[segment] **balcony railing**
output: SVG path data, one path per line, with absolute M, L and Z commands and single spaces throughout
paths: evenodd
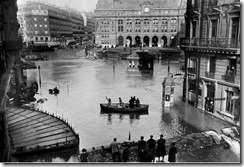
M 240 42 L 235 39 L 227 38 L 190 38 L 192 39 L 186 38 L 181 38 L 180 41 L 180 45 L 196 46 L 209 47 L 214 47 L 231 48 L 240 48 Z
M 205 77 L 213 79 L 215 79 L 215 73 L 213 72 L 205 72 Z
M 235 76 L 233 75 L 222 75 L 222 79 L 227 82 L 231 83 L 235 83 Z

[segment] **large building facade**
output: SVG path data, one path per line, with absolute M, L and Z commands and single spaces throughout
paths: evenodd
M 186 74 L 184 84 L 184 89 L 183 94 L 186 100 L 198 108 L 208 112 L 233 123 L 240 125 L 240 83 L 241 67 L 240 44 L 240 0 L 230 0 L 226 1 L 218 0 L 188 0 L 187 4 L 186 19 L 186 38 L 181 40 L 181 47 L 185 53 L 185 58 Z
M 98 0 L 95 11 L 96 28 L 95 33 L 95 40 L 96 44 L 104 46 L 109 46 L 114 45 L 122 46 L 139 45 L 153 47 L 151 46 L 162 47 L 171 44 L 172 37 L 173 39 L 181 29 L 185 21 L 184 16 L 186 9 L 186 0 L 173 0 L 169 1 L 165 0 L 148 0 L 150 1 L 142 0 Z
M 59 7 L 52 4 L 39 2 L 29 1 L 19 9 L 24 16 L 23 22 L 21 25 L 26 26 L 22 29 L 24 30 L 23 34 L 24 41 L 64 41 L 68 39 L 82 39 L 84 35 L 84 20 L 81 13 L 77 11 L 70 9 L 64 9 Z

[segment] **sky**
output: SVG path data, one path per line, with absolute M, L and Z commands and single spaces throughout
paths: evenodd
M 53 4 L 55 4 L 57 6 L 66 6 L 76 9 L 80 11 L 94 11 L 94 10 L 96 7 L 97 0 L 35 0 L 33 1 L 46 2 Z M 17 0 L 17 4 L 20 5 L 18 4 L 23 4 L 27 2 L 28 1 L 32 1 L 30 0 Z

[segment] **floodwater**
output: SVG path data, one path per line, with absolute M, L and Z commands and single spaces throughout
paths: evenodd
M 40 73 L 41 87 L 36 98 L 47 98 L 48 100 L 39 107 L 44 110 L 64 118 L 71 124 L 79 135 L 80 139 L 80 149 L 104 146 L 112 142 L 115 136 L 118 142 L 128 141 L 129 131 L 131 135 L 131 141 L 138 141 L 142 135 L 147 141 L 152 134 L 156 140 L 162 133 L 166 139 L 169 138 L 212 129 L 218 131 L 225 127 L 230 126 L 216 118 L 204 113 L 190 105 L 181 102 L 183 79 L 176 79 L 174 99 L 174 106 L 165 109 L 162 104 L 162 83 L 167 74 L 168 66 L 167 62 L 155 60 L 154 67 L 154 73 L 153 77 L 129 77 L 124 74 L 129 63 L 125 60 L 116 60 L 116 63 L 112 60 L 89 60 L 82 57 L 77 57 L 79 58 L 62 60 L 57 59 L 45 61 L 35 63 L 41 67 Z M 140 99 L 141 103 L 149 104 L 149 110 L 148 114 L 141 115 L 131 114 L 101 114 L 100 109 L 100 103 L 107 103 L 106 96 L 112 99 L 112 102 L 118 102 L 120 96 L 124 102 L 128 102 L 131 96 L 135 96 Z M 56 95 L 51 95 L 48 90 L 56 86 L 60 89 L 60 94 Z M 175 72 L 180 69 L 180 64 L 170 64 L 170 71 Z M 39 76 L 37 68 L 31 77 L 36 77 L 39 83 Z M 115 63 L 115 69 L 112 68 Z

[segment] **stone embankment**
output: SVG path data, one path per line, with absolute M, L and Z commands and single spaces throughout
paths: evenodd
M 177 158 L 177 162 L 218 162 L 218 159 L 215 159 L 216 156 L 221 157 L 222 151 L 218 150 L 223 150 L 229 154 L 236 153 L 237 155 L 231 155 L 234 156 L 228 160 L 233 161 L 236 163 L 240 162 L 240 154 L 238 155 L 238 150 L 240 152 L 240 147 L 238 147 L 238 143 L 240 144 L 240 129 L 234 127 L 231 128 L 226 128 L 222 130 L 223 134 L 219 134 L 214 131 L 206 131 L 206 132 L 190 134 L 186 136 L 177 137 L 168 139 L 166 139 L 166 150 L 168 151 L 172 142 L 176 142 L 176 146 L 178 150 Z M 103 145 L 99 148 L 94 148 L 88 151 L 89 156 L 88 157 L 88 161 L 92 163 L 97 162 L 112 162 L 112 154 L 108 150 L 109 146 L 105 146 L 102 150 Z M 139 162 L 137 146 L 137 142 L 125 142 L 120 144 L 120 154 L 122 158 L 123 149 L 128 145 L 130 145 L 130 157 L 128 162 L 131 163 Z M 237 146 L 233 147 L 231 140 L 237 141 Z M 166 156 L 164 160 L 166 163 L 168 157 Z M 231 147 L 235 149 L 230 153 Z M 220 162 L 225 162 L 224 158 L 224 160 Z M 227 163 L 229 161 L 226 159 Z

